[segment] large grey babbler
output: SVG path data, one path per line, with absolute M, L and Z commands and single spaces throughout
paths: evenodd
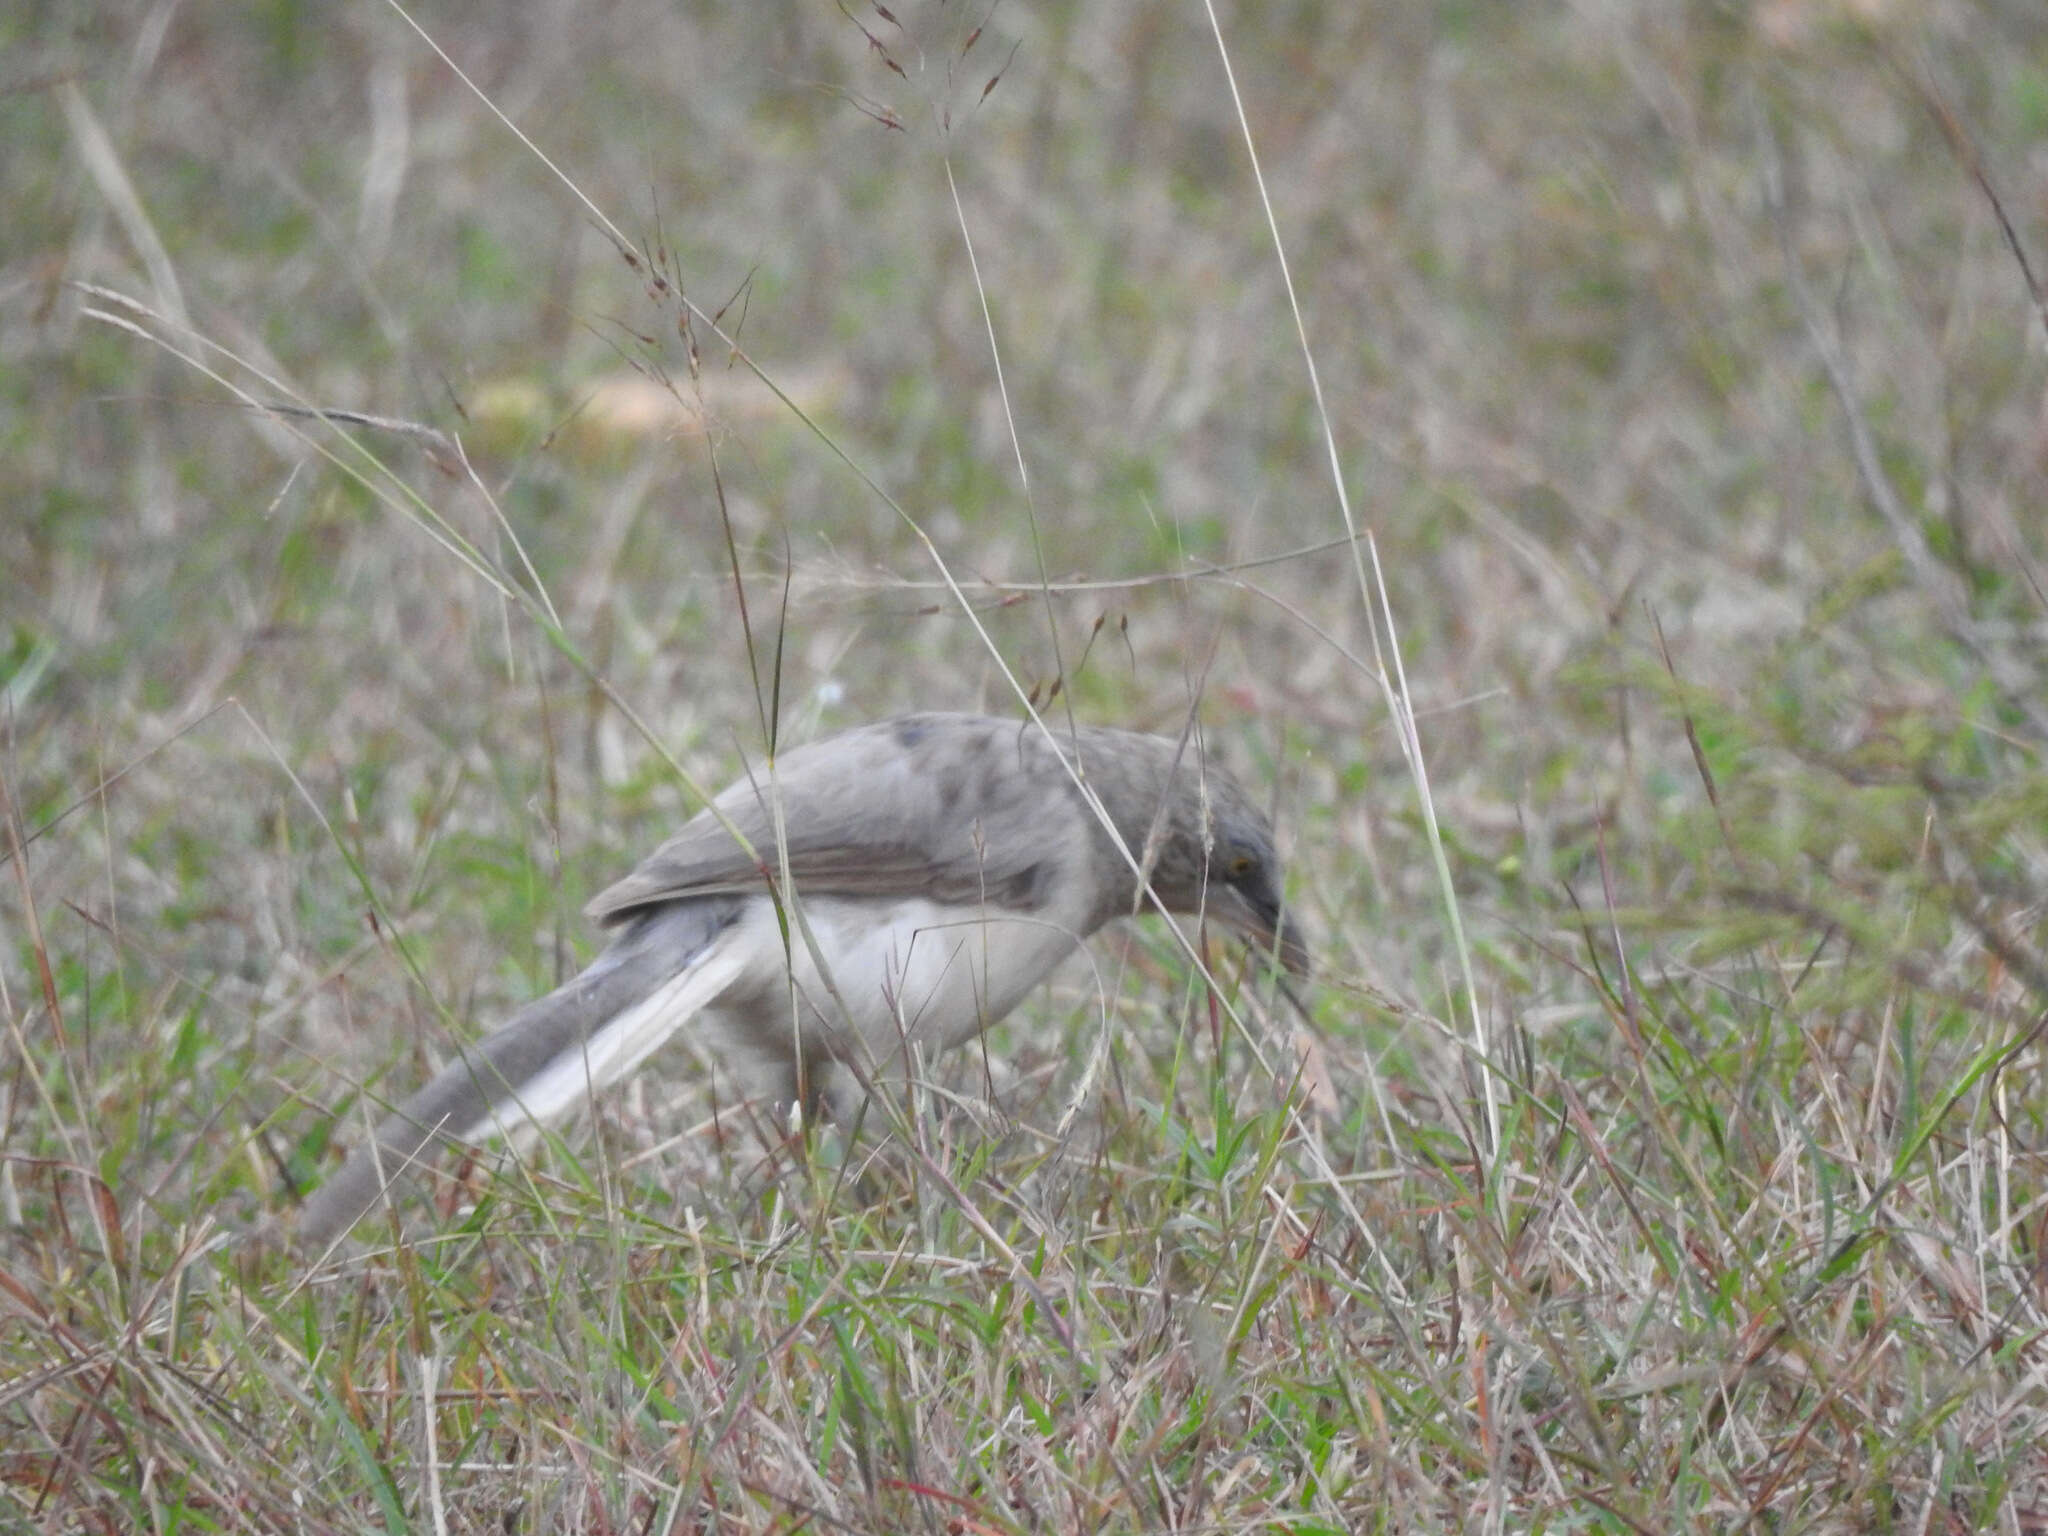
M 1173 914 L 1204 914 L 1240 931 L 1297 974 L 1308 966 L 1298 929 L 1282 913 L 1281 875 L 1269 823 L 1240 787 L 1185 741 L 1098 727 L 1069 734 L 1014 720 L 935 712 L 863 726 L 790 751 L 732 786 L 588 909 L 618 937 L 584 972 L 467 1049 L 386 1119 L 304 1206 L 298 1229 L 302 1247 L 323 1248 L 348 1230 L 437 1139 L 452 1144 L 547 1126 L 627 1074 L 684 1026 L 713 1029 L 775 1102 L 814 1096 L 826 1072 L 844 1065 L 867 1075 L 903 1070 L 913 1044 L 926 1055 L 968 1041 L 1011 1009 L 1075 947 L 1108 922 L 1155 904 Z

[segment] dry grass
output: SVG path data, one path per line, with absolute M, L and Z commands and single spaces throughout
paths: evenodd
M 1343 493 L 1384 567 L 1389 613 L 1371 604 L 1215 39 L 1199 7 L 674 9 L 624 1 L 464 11 L 83 7 L 4 19 L 0 255 L 0 858 L 0 1527 L 92 1531 L 2048 1530 L 2042 894 L 2048 890 L 2042 319 L 2048 24 L 2032 4 L 1245 8 L 1222 23 L 1323 390 Z M 762 744 L 912 707 L 1018 708 L 1011 680 L 1055 713 L 1204 732 L 1275 804 L 1323 962 L 1309 1038 L 1220 950 L 1206 982 L 1151 928 L 1109 943 L 935 1080 L 889 1138 L 812 1146 L 763 1177 L 714 1070 L 680 1050 L 532 1167 L 459 1173 L 423 1236 L 314 1276 L 235 1242 L 321 1174 L 363 1111 L 588 953 L 580 904 Z M 1441 848 L 1398 719 L 1409 708 Z

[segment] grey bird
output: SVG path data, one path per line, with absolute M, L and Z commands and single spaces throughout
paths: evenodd
M 1286 915 L 1271 825 L 1243 790 L 1187 741 L 1100 727 L 1064 733 L 1017 720 L 932 712 L 862 726 L 786 752 L 765 773 L 741 778 L 587 909 L 618 936 L 585 971 L 464 1051 L 388 1117 L 302 1208 L 299 1244 L 322 1250 L 352 1228 L 432 1146 L 533 1134 L 627 1075 L 685 1026 L 712 1031 L 773 1102 L 816 1104 L 828 1074 L 873 1079 L 974 1037 L 1005 1014 L 1083 941 L 1112 920 L 1154 906 L 1176 915 L 1205 915 L 1239 932 L 1297 976 L 1309 959 L 1297 925 Z

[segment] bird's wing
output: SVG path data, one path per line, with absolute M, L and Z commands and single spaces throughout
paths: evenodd
M 1040 731 L 1012 722 L 961 715 L 921 715 L 866 726 L 793 750 L 780 758 L 772 775 L 761 770 L 716 797 L 720 817 L 702 811 L 627 876 L 592 901 L 590 915 L 608 924 L 660 902 L 706 895 L 760 893 L 781 872 L 784 847 L 792 880 L 807 895 L 912 896 L 1033 911 L 1049 903 L 1062 870 L 1082 868 L 1094 822 Z M 743 848 L 725 822 L 742 833 L 753 852 Z

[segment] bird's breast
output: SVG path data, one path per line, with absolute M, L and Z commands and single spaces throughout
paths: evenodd
M 807 1015 L 807 1028 L 833 1056 L 862 1050 L 878 1061 L 897 1053 L 907 1039 L 933 1051 L 969 1040 L 1008 1012 L 1078 946 L 1081 936 L 1072 920 L 1055 911 L 1031 915 L 985 905 L 955 904 L 923 897 L 880 900 L 814 896 L 796 903 L 790 913 L 787 954 L 773 908 L 763 899 L 744 921 L 755 929 L 752 947 L 767 961 L 754 978 L 767 992 L 783 992 L 792 978 Z

